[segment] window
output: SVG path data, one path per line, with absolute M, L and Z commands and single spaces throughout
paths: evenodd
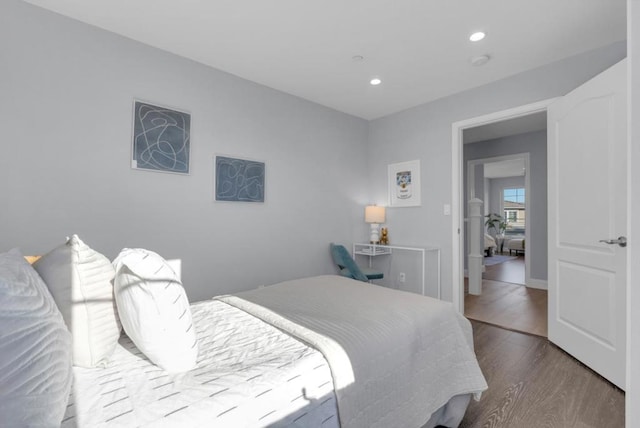
M 525 214 L 526 210 L 525 199 L 525 189 L 520 187 L 516 188 L 503 188 L 503 198 L 504 216 L 507 222 L 507 232 L 516 233 L 524 233 L 525 223 Z
M 525 203 L 525 188 L 504 188 L 504 201 L 507 202 L 520 203 L 523 207 Z
M 505 218 L 506 218 L 508 222 L 513 222 L 517 221 L 517 211 L 513 210 L 505 210 Z

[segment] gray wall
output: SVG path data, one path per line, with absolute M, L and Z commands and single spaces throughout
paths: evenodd
M 531 245 L 526 247 L 532 249 L 526 254 L 529 258 L 531 279 L 547 280 L 547 152 L 546 148 L 547 136 L 546 131 L 537 131 L 498 139 L 464 145 L 464 165 L 469 160 L 481 159 L 513 154 L 530 153 L 530 163 L 529 167 L 530 181 L 529 207 L 527 207 L 527 225 L 531 233 Z M 492 195 L 501 189 L 494 189 L 496 180 L 492 180 L 491 190 Z M 494 206 L 491 211 L 499 212 Z
M 122 247 L 146 247 L 166 257 L 182 259 L 182 276 L 191 301 L 298 277 L 335 272 L 327 249 L 330 241 L 350 242 L 367 236 L 362 209 L 369 201 L 366 194 L 366 153 L 367 122 L 241 79 L 16 0 L 3 0 L 0 5 L 0 114 L 2 129 L 0 165 L 0 251 L 20 246 L 26 254 L 40 254 L 61 243 L 67 235 L 77 233 L 88 244 L 112 259 Z M 187 176 L 131 170 L 130 165 L 133 97 L 184 109 L 192 114 L 191 175 Z M 213 203 L 213 157 L 215 153 L 243 156 L 266 162 L 266 200 L 264 204 Z
M 626 56 L 626 43 L 619 43 L 369 122 L 351 117 L 40 9 L 16 0 L 0 2 L 0 113 L 3 135 L 0 162 L 0 201 L 0 251 L 19 245 L 28 253 L 41 253 L 60 243 L 67 234 L 77 233 L 96 249 L 113 258 L 123 246 L 152 248 L 167 257 L 183 260 L 183 278 L 191 301 L 299 276 L 333 272 L 327 249 L 328 241 L 362 241 L 367 234 L 362 207 L 368 203 L 387 204 L 387 164 L 415 159 L 422 159 L 422 207 L 388 209 L 387 216 L 393 243 L 405 245 L 435 244 L 442 248 L 442 280 L 445 299 L 451 299 L 451 217 L 442 215 L 443 204 L 451 203 L 451 126 L 453 122 L 564 94 Z M 133 97 L 190 110 L 192 117 L 192 172 L 190 177 L 130 170 L 132 101 Z M 212 157 L 217 152 L 266 161 L 267 171 L 266 203 L 259 206 L 212 202 Z
M 387 210 L 387 224 L 395 242 L 410 245 L 434 244 L 442 247 L 442 278 L 444 298 L 451 300 L 452 241 L 451 237 L 452 217 L 443 215 L 443 205 L 451 203 L 452 196 L 451 157 L 452 123 L 490 113 L 563 95 L 625 57 L 627 43 L 621 42 L 529 71 L 392 115 L 372 121 L 369 128 L 368 172 L 372 199 L 381 204 L 387 199 L 387 164 L 416 159 L 422 160 L 422 206 L 413 208 L 393 208 Z

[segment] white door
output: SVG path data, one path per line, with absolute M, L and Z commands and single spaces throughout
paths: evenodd
M 552 104 L 548 110 L 548 213 L 549 257 L 548 296 L 549 300 L 548 333 L 550 340 L 622 389 L 625 389 L 626 318 L 626 247 L 599 242 L 626 235 L 627 191 L 626 139 L 627 135 L 627 82 L 625 59 Z

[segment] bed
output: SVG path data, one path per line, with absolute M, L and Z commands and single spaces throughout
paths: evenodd
M 484 235 L 484 250 L 487 256 L 492 256 L 495 251 L 496 251 L 497 245 L 495 238 L 494 238 L 490 235 L 486 233 Z
M 118 427 L 141 426 L 155 427 L 200 426 L 241 427 L 413 427 L 458 426 L 470 400 L 487 388 L 474 354 L 470 323 L 445 302 L 332 275 L 327 275 L 285 282 L 190 305 L 191 320 L 198 347 L 194 368 L 180 372 L 163 370 L 126 334 L 121 334 L 108 360 L 92 367 L 73 366 L 67 381 L 63 379 L 69 338 L 55 342 L 62 345 L 54 368 L 32 368 L 41 358 L 25 362 L 14 357 L 25 353 L 21 350 L 5 358 L 30 372 L 30 379 L 46 380 L 46 399 L 51 399 L 53 390 L 58 390 L 56 405 L 64 398 L 62 427 Z M 0 286 L 12 288 L 25 277 L 23 273 L 9 280 L 0 254 Z M 11 375 L 0 370 L 0 392 L 5 393 Z M 50 421 L 59 417 L 50 412 L 41 414 Z M 37 411 L 25 412 L 31 423 Z M 0 311 L 0 321 L 5 322 L 5 312 Z M 50 345 L 46 350 L 50 356 L 54 350 Z M 45 407 L 38 401 L 38 411 Z M 53 314 L 59 323 L 62 316 Z
M 183 427 L 212 426 L 229 427 L 270 426 L 314 426 L 339 427 L 333 385 L 329 367 L 322 354 L 258 319 L 221 301 L 214 300 L 192 304 L 192 314 L 201 346 L 196 368 L 184 373 L 170 374 L 156 366 L 143 355 L 126 335 L 121 337 L 109 367 L 102 369 L 74 368 L 74 384 L 61 427 L 131 427 L 138 426 Z

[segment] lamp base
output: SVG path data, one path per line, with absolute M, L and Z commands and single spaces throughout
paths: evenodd
M 370 234 L 370 243 L 373 244 L 378 244 L 380 240 L 380 238 L 379 229 L 380 225 L 375 223 L 371 223 L 370 226 L 371 227 Z

